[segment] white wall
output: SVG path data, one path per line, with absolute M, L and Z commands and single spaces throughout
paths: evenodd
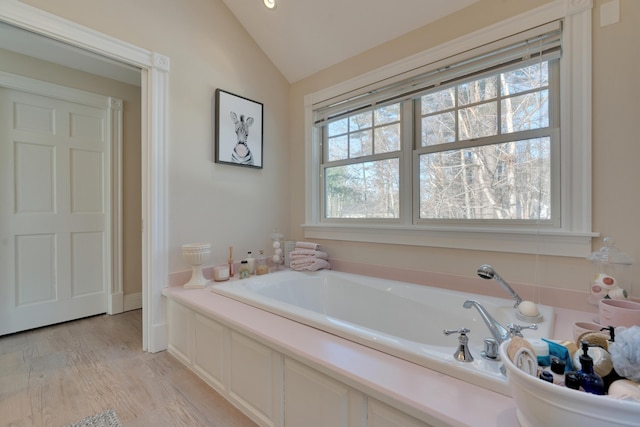
M 158 52 L 170 58 L 170 140 L 168 150 L 168 216 L 169 272 L 181 271 L 189 268 L 182 259 L 180 245 L 191 242 L 209 242 L 213 244 L 212 254 L 208 265 L 226 262 L 229 246 L 233 245 L 237 260 L 249 250 L 270 249 L 269 235 L 277 228 L 286 235 L 289 231 L 288 152 L 288 97 L 289 85 L 220 0 L 108 0 L 26 0 L 24 2 L 80 24 L 149 50 Z M 214 96 L 216 87 L 264 103 L 264 166 L 262 170 L 222 165 L 213 162 L 213 118 Z
M 169 198 L 169 218 L 170 272 L 188 269 L 180 256 L 180 244 L 193 241 L 210 241 L 215 246 L 211 262 L 224 262 L 228 245 L 234 245 L 237 254 L 269 246 L 269 235 L 277 226 L 288 238 L 303 239 L 304 207 L 304 158 L 303 97 L 309 94 L 544 4 L 551 0 L 519 2 L 500 0 L 483 0 L 457 13 L 348 60 L 292 85 L 288 84 L 239 24 L 220 0 L 140 0 L 133 2 L 125 0 L 22 0 L 27 3 L 134 44 L 171 57 L 170 91 Z M 593 32 L 593 231 L 615 238 L 620 248 L 631 254 L 640 264 L 640 231 L 635 222 L 640 207 L 640 194 L 634 188 L 640 180 L 640 169 L 635 164 L 640 155 L 636 122 L 640 117 L 640 84 L 636 75 L 640 65 L 640 52 L 635 45 L 640 38 L 640 1 L 620 0 L 621 22 L 605 27 L 599 27 L 599 6 L 611 0 L 595 0 Z M 590 274 L 589 263 L 584 259 L 417 247 L 324 241 L 323 245 L 331 256 L 340 260 L 456 274 L 473 277 L 478 264 L 491 262 L 507 281 L 534 284 L 550 288 L 586 291 Z M 213 125 L 211 120 L 214 91 L 217 87 L 265 103 L 265 167 L 262 171 L 219 165 L 212 162 Z M 593 241 L 594 250 L 603 243 L 600 238 Z

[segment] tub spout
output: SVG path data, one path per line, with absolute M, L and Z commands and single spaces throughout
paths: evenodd
M 495 319 L 478 301 L 474 300 L 466 300 L 463 305 L 464 308 L 468 309 L 472 307 L 476 308 L 495 340 L 500 344 L 509 338 L 510 332 Z

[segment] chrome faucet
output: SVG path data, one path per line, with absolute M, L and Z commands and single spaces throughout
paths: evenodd
M 477 271 L 478 276 L 484 279 L 490 280 L 491 279 L 495 279 L 500 285 L 516 302 L 513 308 L 517 308 L 522 301 L 521 297 L 515 292 L 505 280 L 501 278 L 495 270 L 489 265 L 484 264 L 479 267 Z
M 474 359 L 470 352 L 468 342 L 469 340 L 467 334 L 471 331 L 466 328 L 460 328 L 456 330 L 443 330 L 444 335 L 449 335 L 455 333 L 459 333 L 459 344 L 454 356 L 455 359 L 462 362 L 473 362 Z
M 464 308 L 468 309 L 472 307 L 476 308 L 495 340 L 500 344 L 506 340 L 510 337 L 510 331 L 498 322 L 478 301 L 474 300 L 466 300 L 463 305 Z

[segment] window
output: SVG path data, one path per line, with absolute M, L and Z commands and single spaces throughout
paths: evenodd
M 552 171 L 552 157 L 557 154 L 559 119 L 551 114 L 559 110 L 559 85 L 560 27 L 548 31 L 483 52 L 447 66 L 444 72 L 428 72 L 348 101 L 349 107 L 345 109 L 342 101 L 327 107 L 328 113 L 319 115 L 323 142 L 322 168 L 323 221 L 342 220 L 350 221 L 400 219 L 404 205 L 401 198 L 411 198 L 411 206 L 419 206 L 412 223 L 465 221 L 502 224 L 508 221 L 519 224 L 548 222 L 557 217 L 560 209 L 550 195 L 559 188 L 559 176 Z M 412 187 L 414 180 L 400 181 L 402 169 L 410 170 L 417 186 L 411 191 L 401 191 L 401 186 Z M 413 130 L 402 135 L 401 128 Z M 402 156 L 403 151 L 411 152 L 411 156 Z
M 436 48 L 410 59 L 306 97 L 308 135 L 308 186 L 305 237 L 573 256 L 587 256 L 590 252 L 591 227 L 590 184 L 590 9 L 568 10 L 566 2 L 558 0 L 524 16 Z M 537 19 L 548 22 L 526 31 L 512 31 Z M 563 43 L 563 32 L 569 34 L 567 43 Z
M 560 150 L 551 148 L 559 144 L 558 118 L 551 115 L 559 103 L 558 60 L 553 59 L 491 72 L 487 75 L 431 91 L 414 101 L 418 115 L 415 132 L 420 136 L 415 152 L 418 158 L 419 220 L 458 220 L 502 223 L 506 221 L 537 224 L 546 223 L 559 216 L 559 208 L 550 194 L 559 188 L 559 176 L 553 172 L 552 159 Z
M 356 114 L 330 123 L 325 128 L 324 194 L 325 218 L 399 218 L 399 154 L 401 150 L 400 139 L 400 125 L 401 121 L 400 104 L 393 104 L 367 112 Z

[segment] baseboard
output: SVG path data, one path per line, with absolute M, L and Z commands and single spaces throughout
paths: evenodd
M 124 296 L 122 292 L 118 292 L 120 293 L 115 293 L 108 296 L 108 314 L 111 315 L 122 313 L 124 310 Z
M 148 352 L 153 353 L 165 350 L 167 349 L 168 342 L 167 337 L 167 323 L 163 321 L 163 323 L 151 325 L 149 328 L 149 332 L 151 336 L 149 340 L 148 339 L 149 347 L 145 350 Z
M 124 295 L 123 302 L 123 311 L 129 311 L 138 309 L 142 308 L 142 293 L 140 292 L 138 293 L 128 294 Z

